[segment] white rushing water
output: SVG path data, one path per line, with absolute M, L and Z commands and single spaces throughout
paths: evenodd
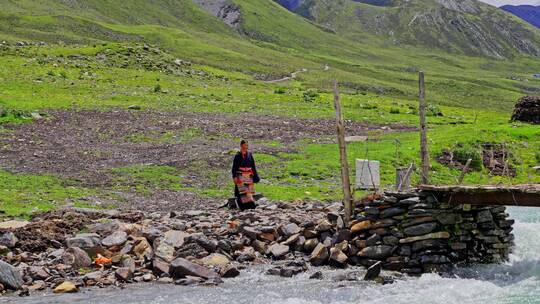
M 294 304 L 405 303 L 456 303 L 461 304 L 476 303 L 513 303 L 540 303 L 540 208 L 509 208 L 510 215 L 517 220 L 514 229 L 516 246 L 509 262 L 501 265 L 489 265 L 458 270 L 458 275 L 451 277 L 443 277 L 433 274 L 426 274 L 419 278 L 404 277 L 393 284 L 383 286 L 368 282 L 343 280 L 344 274 L 353 271 L 364 273 L 363 268 L 351 268 L 344 270 L 323 269 L 324 280 L 309 280 L 308 275 L 317 269 L 290 279 L 265 275 L 263 268 L 244 271 L 240 277 L 227 280 L 222 285 L 215 287 L 192 287 L 151 284 L 134 284 L 122 289 L 84 290 L 80 293 L 67 295 L 55 295 L 46 293 L 25 298 L 6 297 L 0 299 L 0 303 L 107 303 L 114 304 L 143 303 L 168 304 L 193 303 L 227 303 Z

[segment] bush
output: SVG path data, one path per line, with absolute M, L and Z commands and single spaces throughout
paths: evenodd
M 443 114 L 439 107 L 436 105 L 432 104 L 428 104 L 427 106 L 426 113 L 427 116 L 443 116 Z
M 540 152 L 536 152 L 535 157 L 537 162 L 540 164 Z
M 309 102 L 314 102 L 319 95 L 317 92 L 318 91 L 313 90 L 309 89 L 311 90 L 308 90 L 303 93 L 303 97 L 304 101 Z
M 156 93 L 162 92 L 161 91 L 162 89 L 160 84 L 156 84 L 153 91 Z
M 54 71 L 51 70 L 47 72 L 47 75 L 52 76 L 54 77 L 55 75 Z
M 400 109 L 398 108 L 391 108 L 390 111 L 391 114 L 398 114 L 400 113 Z
M 277 94 L 285 94 L 286 92 L 286 90 L 282 88 L 278 88 L 274 90 L 274 93 Z
M 464 165 L 465 165 L 468 159 L 472 159 L 470 166 L 470 168 L 477 170 L 481 170 L 483 167 L 483 158 L 481 150 L 477 148 L 469 146 L 461 146 L 454 149 L 453 154 L 454 156 L 454 160 L 459 162 Z

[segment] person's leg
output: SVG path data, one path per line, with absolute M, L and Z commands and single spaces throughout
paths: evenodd
M 234 193 L 236 200 L 235 199 L 236 203 L 236 207 L 237 209 L 241 209 L 241 198 L 238 187 L 239 186 L 235 185 Z

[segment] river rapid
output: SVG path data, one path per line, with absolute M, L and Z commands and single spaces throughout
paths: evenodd
M 169 304 L 192 303 L 223 303 L 303 304 L 416 303 L 476 303 L 504 304 L 540 303 L 540 208 L 523 208 L 511 207 L 507 210 L 516 221 L 514 228 L 516 246 L 509 262 L 499 265 L 489 265 L 463 269 L 459 269 L 455 275 L 444 277 L 434 274 L 426 274 L 419 278 L 405 277 L 398 279 L 394 284 L 380 285 L 369 282 L 346 280 L 345 274 L 356 271 L 360 277 L 366 271 L 362 268 L 350 268 L 343 270 L 334 270 L 327 268 L 316 268 L 290 279 L 264 274 L 266 267 L 261 267 L 244 270 L 238 278 L 225 280 L 224 284 L 210 287 L 202 286 L 193 287 L 155 284 L 132 284 L 123 289 L 114 288 L 98 289 L 85 289 L 75 294 L 54 295 L 49 292 L 24 298 L 9 296 L 0 299 L 0 303 L 32 304 L 37 303 L 102 303 L 115 304 L 142 303 Z M 323 272 L 323 280 L 308 279 L 309 275 L 318 270 Z

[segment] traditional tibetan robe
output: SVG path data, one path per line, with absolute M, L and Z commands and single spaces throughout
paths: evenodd
M 235 195 L 238 208 L 242 210 L 255 208 L 255 202 L 253 198 L 254 190 L 254 183 L 258 183 L 260 179 L 257 172 L 254 159 L 252 154 L 248 152 L 245 154 L 238 152 L 235 156 L 232 168 L 232 176 L 235 182 Z

